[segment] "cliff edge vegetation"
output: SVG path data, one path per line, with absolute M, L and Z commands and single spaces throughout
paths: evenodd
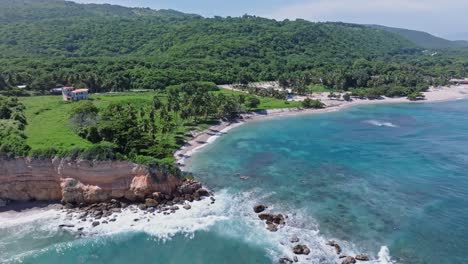
M 151 91 L 97 94 L 92 94 L 89 101 L 65 102 L 61 96 L 35 96 L 18 98 L 1 96 L 0 101 L 1 116 L 0 125 L 9 129 L 2 129 L 1 152 L 8 157 L 52 158 L 57 157 L 90 160 L 128 160 L 141 164 L 165 164 L 169 166 L 173 164 L 173 153 L 185 143 L 187 137 L 191 136 L 191 132 L 205 129 L 220 119 L 234 119 L 242 112 L 248 110 L 293 107 L 301 106 L 299 102 L 290 102 L 279 99 L 249 95 L 239 92 L 220 89 L 212 83 L 204 82 L 194 82 L 169 87 L 164 91 Z

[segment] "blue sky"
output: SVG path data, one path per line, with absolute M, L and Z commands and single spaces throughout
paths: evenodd
M 292 19 L 301 18 L 313 21 L 339 21 L 366 24 L 376 24 L 421 30 L 440 36 L 452 39 L 468 39 L 468 0 L 236 0 L 232 1 L 210 0 L 76 0 L 77 2 L 108 3 L 136 7 L 149 7 L 155 9 L 171 9 L 208 16 L 218 15 L 223 16 L 240 16 L 244 14 L 249 14 L 278 19 Z

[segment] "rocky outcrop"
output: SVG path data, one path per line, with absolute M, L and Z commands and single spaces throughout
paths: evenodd
M 293 247 L 293 253 L 299 255 L 306 255 L 310 254 L 310 250 L 307 245 L 295 245 L 297 246 Z
M 179 178 L 157 168 L 150 168 L 125 161 L 89 161 L 81 160 L 77 161 L 57 158 L 53 159 L 40 159 L 18 158 L 16 159 L 0 159 L 0 199 L 5 199 L 21 201 L 37 200 L 46 201 L 60 201 L 73 204 L 88 203 L 94 203 L 116 199 L 127 199 L 131 201 L 145 201 L 145 198 L 151 198 L 155 192 L 164 195 L 172 195 L 183 182 Z M 199 186 L 193 183 L 194 189 Z

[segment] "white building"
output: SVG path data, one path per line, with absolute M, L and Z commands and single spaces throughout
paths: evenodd
M 63 87 L 62 92 L 64 102 L 65 101 L 72 101 L 87 100 L 89 96 L 89 90 L 87 89 L 76 89 L 73 87 Z

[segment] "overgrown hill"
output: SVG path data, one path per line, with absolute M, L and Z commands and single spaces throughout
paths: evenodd
M 0 0 L 0 23 L 34 22 L 33 21 L 65 19 L 69 20 L 76 18 L 105 17 L 117 17 L 121 18 L 144 17 L 186 17 L 190 16 L 195 17 L 198 15 L 192 15 L 186 14 L 172 10 L 152 10 L 148 8 L 129 8 L 116 5 L 104 4 L 79 4 L 70 1 L 56 0 Z
M 420 31 L 389 27 L 378 25 L 371 25 L 370 27 L 390 32 L 395 33 L 403 37 L 419 46 L 429 49 L 440 49 L 453 48 L 468 47 L 468 41 L 451 41 L 443 38 L 437 37 L 428 33 Z
M 0 91 L 25 83 L 30 89 L 43 94 L 58 84 L 90 88 L 92 92 L 117 91 L 132 89 L 163 89 L 168 86 L 195 81 L 209 81 L 219 84 L 242 82 L 288 79 L 290 84 L 301 82 L 301 86 L 319 82 L 331 88 L 340 89 L 388 85 L 401 85 L 407 87 L 427 87 L 435 82 L 442 83 L 449 77 L 464 75 L 464 69 L 457 60 L 432 58 L 424 53 L 422 48 L 397 34 L 366 26 L 342 23 L 315 23 L 303 20 L 291 20 L 278 21 L 254 16 L 206 18 L 170 10 L 156 10 L 109 5 L 81 4 L 59 0 L 0 0 Z
M 315 57 L 322 55 L 329 57 L 357 57 L 365 54 L 370 57 L 402 52 L 416 47 L 409 42 L 391 34 L 357 25 L 337 23 L 314 23 L 302 20 L 281 22 L 250 16 L 239 18 L 204 18 L 194 15 L 185 14 L 170 10 L 156 10 L 137 8 L 130 8 L 112 5 L 82 4 L 58 0 L 0 0 L 0 56 L 4 58 L 32 56 L 54 56 L 79 57 L 129 55 L 134 56 L 151 56 L 156 59 L 163 57 L 206 58 L 246 57 L 257 58 L 272 56 L 285 58 L 290 55 L 303 55 Z

